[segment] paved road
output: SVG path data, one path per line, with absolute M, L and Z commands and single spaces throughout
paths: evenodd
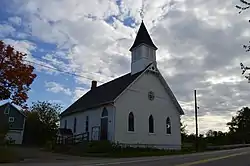
M 86 161 L 88 160 L 76 161 L 60 161 L 52 163 L 29 163 L 7 164 L 3 164 L 0 166 L 18 166 L 16 165 L 25 166 L 81 166 L 104 166 L 108 165 L 117 166 L 128 166 L 126 165 L 133 166 L 225 166 L 250 166 L 250 148 L 243 148 L 239 149 L 227 150 L 223 151 L 209 152 L 193 154 L 174 156 L 152 157 L 140 158 L 118 159 L 102 159 L 94 160 Z

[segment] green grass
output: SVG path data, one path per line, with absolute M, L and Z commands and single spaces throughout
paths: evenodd
M 109 150 L 105 148 L 103 149 L 99 149 L 96 147 L 92 147 L 89 149 L 85 150 L 79 146 L 73 147 L 74 148 L 67 146 L 58 146 L 51 151 L 57 153 L 62 153 L 66 154 L 71 155 L 86 157 L 103 157 L 118 158 L 135 157 L 139 157 L 156 156 L 175 155 L 180 155 L 185 154 L 194 153 L 194 151 L 189 149 L 183 149 L 178 151 L 176 150 L 159 150 L 155 149 L 137 148 L 129 148 L 119 149 L 113 148 L 115 149 L 109 149 Z M 49 149 L 44 149 L 47 150 Z
M 14 162 L 18 162 L 22 159 L 18 156 L 18 154 L 14 152 L 14 151 L 7 147 L 0 146 L 0 163 L 9 163 Z
M 122 158 L 141 157 L 158 156 L 175 155 L 181 155 L 186 154 L 193 153 L 195 152 L 189 152 L 177 151 L 173 152 L 165 151 L 136 151 L 131 152 L 127 151 L 125 152 L 116 152 L 98 153 L 81 153 L 69 152 L 65 154 L 80 156 L 85 157 L 99 157 Z
M 170 152 L 171 151 L 143 151 L 141 152 L 127 152 L 115 153 L 111 153 L 107 154 L 107 157 L 121 158 L 125 157 L 123 158 L 130 157 L 143 157 L 156 156 L 160 156 L 175 155 L 179 155 L 191 153 L 193 152 L 174 151 Z

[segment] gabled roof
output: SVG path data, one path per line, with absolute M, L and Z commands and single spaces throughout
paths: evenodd
M 96 107 L 106 104 L 112 103 L 118 98 L 120 94 L 124 91 L 138 78 L 148 69 L 150 68 L 152 64 L 150 64 L 143 70 L 142 71 L 132 75 L 133 74 L 129 73 L 111 81 L 97 87 L 89 91 L 70 106 L 64 111 L 59 115 L 62 117 L 69 115 L 73 113 L 80 112 Z M 166 90 L 178 111 L 179 111 L 180 115 L 183 115 L 184 113 L 182 109 L 168 85 L 163 77 L 160 73 L 161 72 L 157 72 Z
M 135 40 L 131 48 L 130 49 L 131 52 L 133 49 L 141 44 L 145 44 L 149 46 L 150 46 L 156 50 L 157 48 L 154 44 L 143 22 L 142 20 L 142 22 L 139 29 Z
M 129 73 L 113 80 L 88 91 L 87 93 L 80 98 L 63 112 L 59 115 L 62 117 L 76 112 L 82 111 L 96 107 L 105 104 L 111 103 L 129 86 L 136 78 L 142 74 L 142 72 L 146 70 L 147 68 L 146 69 L 142 71 L 132 75 L 133 74 Z
M 161 82 L 163 83 L 164 87 L 166 90 L 173 103 L 180 114 L 180 115 L 184 115 L 184 112 L 176 98 L 172 91 L 168 85 L 166 81 L 163 76 L 162 76 L 160 72 L 157 73 Z
M 12 104 L 9 102 L 6 103 L 0 106 L 0 108 L 3 107 L 1 108 L 6 108 L 7 106 L 11 107 L 17 111 L 21 114 L 26 118 L 27 116 L 23 113 L 25 112 L 23 112 L 17 108 Z

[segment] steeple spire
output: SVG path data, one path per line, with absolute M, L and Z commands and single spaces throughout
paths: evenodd
M 157 48 L 154 44 L 144 24 L 143 19 L 140 26 L 140 27 L 135 40 L 131 48 L 130 47 L 130 51 L 131 51 L 136 47 L 142 44 L 145 44 L 151 47 L 155 50 L 157 50 Z

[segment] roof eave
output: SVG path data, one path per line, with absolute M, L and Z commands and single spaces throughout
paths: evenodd
M 71 115 L 75 113 L 83 112 L 90 109 L 96 108 L 101 106 L 106 105 L 111 103 L 114 104 L 114 101 L 107 101 L 109 102 L 104 102 L 97 105 L 82 109 L 78 109 L 70 112 L 64 113 L 66 114 L 61 113 L 59 116 L 60 118 Z
M 159 71 L 158 74 L 160 77 L 160 79 L 163 83 L 166 90 L 170 96 L 171 100 L 172 98 L 173 103 L 178 111 L 180 115 L 184 115 L 184 112 L 175 96 L 170 88 L 164 78 Z
M 130 87 L 131 87 L 131 85 L 139 79 L 148 69 L 153 63 L 149 64 L 151 65 L 148 65 L 146 69 L 144 69 L 144 71 L 132 82 L 118 95 L 114 100 L 114 104 L 122 94 L 125 93 L 126 90 Z
M 140 43 L 139 45 L 135 46 L 134 45 L 128 50 L 131 52 L 135 49 L 142 45 L 145 45 L 155 50 L 159 49 L 154 45 L 154 46 L 149 45 L 145 43 Z

